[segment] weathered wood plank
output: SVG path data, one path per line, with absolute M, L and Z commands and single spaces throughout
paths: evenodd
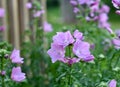
M 7 0 L 8 8 L 8 14 L 9 18 L 8 16 L 9 25 L 9 29 L 10 35 L 9 33 L 10 37 L 11 44 L 12 42 L 13 44 L 15 47 L 15 48 L 19 49 L 20 47 L 20 41 L 19 34 L 20 36 L 19 31 L 19 23 L 18 19 L 19 21 L 18 14 L 18 7 L 17 0 Z
M 29 28 L 29 12 L 27 8 L 26 7 L 27 0 L 18 0 L 19 12 L 19 20 L 20 34 L 21 34 L 20 36 L 20 40 L 21 44 L 23 41 L 28 39 L 28 37 L 23 38 L 23 34 L 25 30 Z

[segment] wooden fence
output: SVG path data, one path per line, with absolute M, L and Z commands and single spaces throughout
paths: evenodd
M 29 10 L 29 9 L 26 8 L 26 4 L 28 1 L 31 2 L 34 0 L 0 0 L 0 8 L 4 8 L 5 10 L 6 15 L 5 16 L 2 20 L 1 18 L 0 21 L 2 21 L 2 24 L 6 27 L 5 31 L 1 32 L 3 33 L 3 40 L 8 42 L 12 44 L 15 48 L 20 49 L 20 47 L 22 40 L 25 40 L 22 37 L 22 35 L 25 29 L 31 28 L 31 26 L 29 24 L 32 19 L 31 20 L 31 16 Z M 39 0 L 39 1 L 42 5 L 45 11 L 46 11 L 46 5 L 46 0 Z M 41 19 L 43 21 L 41 22 L 46 21 L 46 12 L 45 13 L 42 17 Z M 31 29 L 34 31 L 34 28 Z

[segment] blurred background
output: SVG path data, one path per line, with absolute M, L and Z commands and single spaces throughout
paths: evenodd
M 59 79 L 61 78 L 57 78 L 58 74 L 57 72 L 62 73 L 60 72 L 66 70 L 61 68 L 67 68 L 65 67 L 59 67 L 60 63 L 58 63 L 52 64 L 50 58 L 47 54 L 47 51 L 50 47 L 50 43 L 51 45 L 52 37 L 57 33 L 55 32 L 64 31 L 68 29 L 75 29 L 74 24 L 76 24 L 77 20 L 75 15 L 73 11 L 73 8 L 70 3 L 70 0 L 0 0 L 0 8 L 4 8 L 5 12 L 5 16 L 2 18 L 0 18 L 0 26 L 3 26 L 0 32 L 0 41 L 6 41 L 11 44 L 14 47 L 21 50 L 21 54 L 24 59 L 23 70 L 26 74 L 26 78 L 25 84 L 23 81 L 23 84 L 15 87 L 53 87 L 53 85 L 54 85 L 56 81 L 57 83 L 56 78 Z M 116 14 L 115 13 L 116 9 L 112 6 L 111 0 L 100 0 L 102 1 L 110 7 L 109 20 L 110 23 L 113 30 L 118 29 L 120 29 L 120 16 Z M 40 26 L 43 26 L 44 22 L 48 22 L 52 25 L 53 31 L 48 33 L 43 31 Z M 33 9 L 42 10 L 40 9 L 44 10 L 44 14 L 37 18 L 33 17 Z M 96 34 L 92 33 L 91 37 L 93 37 L 96 42 L 96 38 L 94 38 L 94 35 L 97 36 L 98 39 L 101 39 L 96 43 L 102 42 L 105 34 L 99 34 L 99 29 Z M 102 45 L 101 43 L 100 48 L 95 47 L 99 50 L 97 51 L 96 52 L 97 57 L 99 53 L 105 53 L 102 48 L 103 44 Z M 33 3 L 31 4 L 37 6 L 34 8 L 28 9 L 29 5 L 26 4 L 31 3 Z M 103 73 L 104 76 L 108 75 L 108 78 L 110 75 L 105 71 L 106 74 Z M 91 78 L 92 69 L 90 74 L 88 74 Z M 86 70 L 87 63 L 85 66 L 84 66 Z M 88 82 L 88 86 L 90 84 L 89 80 Z M 104 64 L 103 67 L 107 67 Z M 98 81 L 95 78 L 94 81 Z M 91 64 L 90 68 L 91 69 L 92 65 Z M 85 83 L 86 85 L 86 79 L 85 81 L 84 79 Z M 93 85 L 89 87 L 94 87 Z M 58 80 L 58 85 L 59 85 L 59 81 Z M 92 80 L 93 84 L 95 83 Z M 58 86 L 54 86 L 54 87 L 58 87 Z M 102 31 L 105 33 L 107 32 Z M 83 83 L 80 84 L 84 84 L 84 81 Z M 102 65 L 101 62 L 100 65 Z M 82 65 L 83 64 L 79 65 L 82 66 Z M 88 72 L 87 69 L 86 72 Z M 94 77 L 97 78 L 97 77 L 98 76 Z
M 0 39 L 1 41 L 4 40 L 9 42 L 15 46 L 15 47 L 19 49 L 21 44 L 24 39 L 23 37 L 22 37 L 24 33 L 23 33 L 25 29 L 31 28 L 34 32 L 34 26 L 30 24 L 32 19 L 30 10 L 26 8 L 26 3 L 29 2 L 34 2 L 31 0 L 0 0 L 0 7 L 5 9 L 6 16 L 5 17 L 0 19 L 0 23 L 4 25 L 5 26 L 5 30 L 2 32 L 1 33 Z M 66 26 L 70 26 L 75 23 L 75 15 L 73 14 L 73 10 L 71 4 L 70 6 L 69 0 L 38 0 L 43 7 L 45 11 L 45 14 L 41 17 L 40 18 L 40 22 L 47 21 L 52 24 L 54 31 L 48 34 L 48 36 L 51 36 L 57 32 L 55 31 L 60 31 L 61 28 L 65 28 Z M 120 28 L 120 24 L 119 19 L 120 21 L 120 16 L 116 14 L 115 13 L 115 9 L 112 4 L 111 1 L 105 0 L 102 1 L 109 5 L 111 9 L 109 15 L 109 20 L 111 24 L 113 29 L 118 29 Z M 32 39 L 32 36 L 31 37 Z

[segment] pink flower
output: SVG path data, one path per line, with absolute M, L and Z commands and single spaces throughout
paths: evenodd
M 83 39 L 83 33 L 82 33 L 77 30 L 75 30 L 73 35 L 74 37 L 75 38 L 81 40 Z
M 75 7 L 74 7 L 73 11 L 74 13 L 78 13 L 80 11 L 79 8 Z
M 48 53 L 51 58 L 53 63 L 57 61 L 62 61 L 60 62 L 66 63 L 70 65 L 71 65 L 80 61 L 81 59 L 86 62 L 91 61 L 95 58 L 93 57 L 95 56 L 91 55 L 90 50 L 90 44 L 81 40 L 83 40 L 83 34 L 77 30 L 75 30 L 73 36 L 71 35 L 70 31 L 64 32 L 58 32 L 57 35 L 56 34 L 53 38 L 53 43 L 51 45 L 51 49 L 49 49 L 47 53 Z M 74 58 L 69 57 L 65 57 L 65 50 L 67 46 L 71 46 L 70 47 L 72 46 L 71 50 L 73 50 L 73 53 L 79 58 L 74 57 L 76 58 L 72 57 Z M 72 51 L 71 52 L 72 54 Z
M 40 10 L 36 12 L 35 12 L 33 16 L 35 17 L 39 17 L 46 12 L 44 10 Z
M 101 5 L 103 6 L 100 8 L 100 13 L 108 13 L 110 10 L 109 6 L 105 5 Z
M 102 23 L 109 21 L 108 20 L 108 15 L 105 13 L 101 13 L 99 16 L 99 22 Z
M 118 10 L 117 9 L 116 14 L 120 15 L 120 10 Z
M 78 3 L 81 5 L 85 4 L 89 4 L 90 2 L 90 0 L 78 0 Z
M 5 10 L 2 8 L 0 8 L 0 18 L 3 18 L 5 15 Z
M 4 31 L 5 30 L 5 26 L 0 26 L 0 31 Z
M 78 4 L 77 1 L 73 0 L 70 0 L 70 4 L 74 5 L 74 6 Z
M 71 65 L 80 61 L 80 58 L 62 58 L 58 60 L 62 62 L 64 63 L 68 63 L 67 64 Z
M 104 28 L 111 34 L 113 34 L 113 30 L 109 27 Z
M 50 48 L 47 52 L 51 58 L 52 59 L 52 63 L 54 63 L 61 58 L 64 58 L 65 56 L 65 51 L 63 47 L 64 46 L 59 45 L 55 43 L 52 43 L 51 46 L 51 50 Z
M 120 8 L 120 0 L 112 0 L 113 6 L 118 9 Z
M 68 32 L 58 32 L 57 35 L 56 34 L 53 38 L 53 42 L 58 43 L 56 44 L 60 45 L 64 47 L 68 46 L 68 45 L 73 43 L 74 41 L 74 39 L 70 32 L 71 31 L 66 31 Z
M 3 77 L 6 73 L 6 70 L 5 72 L 4 70 L 0 72 L 0 73 Z
M 25 78 L 25 73 L 22 73 L 21 71 L 21 67 L 13 67 L 11 75 L 11 79 L 14 81 L 19 82 L 23 81 L 26 77 Z
M 99 2 L 97 1 L 93 1 L 95 2 L 92 2 L 90 8 L 92 13 L 93 12 L 98 12 L 99 10 Z
M 53 30 L 52 25 L 47 22 L 44 22 L 43 24 L 43 28 L 45 32 L 51 32 Z
M 114 79 L 110 81 L 109 86 L 110 87 L 116 87 L 117 81 L 116 83 L 116 79 L 115 81 Z
M 112 40 L 112 43 L 116 49 L 120 49 L 120 39 L 118 38 L 116 38 Z
M 90 50 L 90 44 L 86 42 L 80 40 L 76 40 L 76 42 L 75 42 L 73 47 L 73 51 L 76 56 L 80 58 L 84 61 L 90 61 L 94 59 L 95 58 L 91 55 Z
M 32 4 L 33 3 L 29 2 L 27 3 L 26 4 L 26 8 L 31 9 L 32 8 Z
M 11 57 L 10 55 L 10 59 L 12 60 L 12 63 L 19 63 L 17 64 L 23 63 L 23 58 L 20 57 L 20 51 L 15 49 L 12 51 Z

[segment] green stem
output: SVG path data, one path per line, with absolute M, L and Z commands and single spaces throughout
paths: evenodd
M 3 66 L 4 62 L 3 59 L 5 58 L 1 58 L 1 73 L 3 71 L 4 65 Z M 2 82 L 1 80 L 2 84 L 2 87 L 5 87 L 4 79 L 4 75 L 2 75 Z
M 69 65 L 70 69 L 69 77 L 68 84 L 70 87 L 72 87 L 71 82 L 71 68 L 72 70 L 71 66 L 73 65 Z M 71 45 L 69 45 L 69 57 L 71 58 L 72 57 L 71 52 Z

